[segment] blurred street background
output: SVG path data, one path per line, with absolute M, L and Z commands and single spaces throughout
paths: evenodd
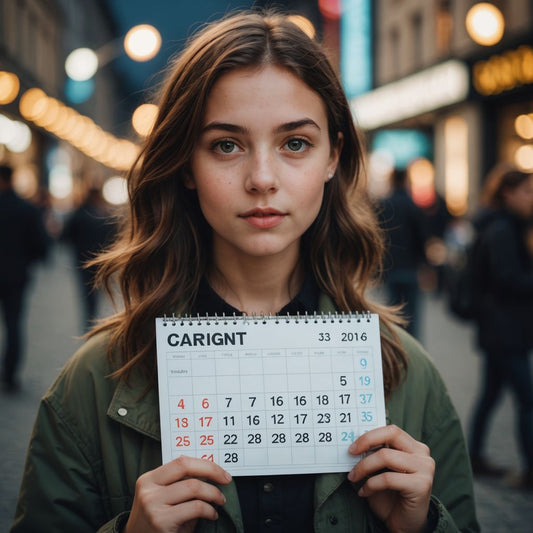
M 446 381 L 466 431 L 480 380 L 480 358 L 475 349 L 473 324 L 456 319 L 447 311 L 445 271 L 472 240 L 471 218 L 478 208 L 481 188 L 490 169 L 499 162 L 511 163 L 524 172 L 533 172 L 533 0 L 525 0 L 285 0 L 271 1 L 208 0 L 197 2 L 167 0 L 0 0 L 0 165 L 12 166 L 14 192 L 39 208 L 51 247 L 46 260 L 36 265 L 27 289 L 24 358 L 20 375 L 20 389 L 0 394 L 0 429 L 0 532 L 7 531 L 13 513 L 28 442 L 39 399 L 77 346 L 89 318 L 109 312 L 109 306 L 80 291 L 79 257 L 107 240 L 112 229 L 87 223 L 111 218 L 127 205 L 125 175 L 151 128 L 158 106 L 153 94 L 171 58 L 180 51 L 189 36 L 204 24 L 237 9 L 273 5 L 289 10 L 295 24 L 324 43 L 340 76 L 358 125 L 366 141 L 368 194 L 379 203 L 391 195 L 391 174 L 403 172 L 404 188 L 422 216 L 422 257 L 414 257 L 409 279 L 419 303 L 412 331 L 427 348 Z M 506 488 L 502 482 L 477 478 L 475 486 L 479 517 L 485 532 L 530 532 L 533 524 L 533 493 Z M 516 408 L 506 393 L 490 428 L 487 454 L 490 460 L 513 471 L 521 468 L 514 423 Z M 6 336 L 0 325 L 0 341 Z

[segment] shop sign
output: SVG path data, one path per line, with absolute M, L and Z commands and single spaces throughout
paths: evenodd
M 479 94 L 486 96 L 499 94 L 528 84 L 533 83 L 533 47 L 526 45 L 522 45 L 516 49 L 492 56 L 486 60 L 476 62 L 473 66 L 472 82 L 474 87 Z
M 463 62 L 456 60 L 450 60 L 446 62 L 429 68 L 395 82 L 380 87 L 350 101 L 353 114 L 358 125 L 363 129 L 369 130 L 374 129 L 451 105 L 465 100 L 468 96 L 470 80 L 468 67 Z

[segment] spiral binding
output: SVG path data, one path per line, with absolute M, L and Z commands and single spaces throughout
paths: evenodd
M 367 311 L 339 312 L 318 313 L 308 314 L 306 311 L 304 315 L 298 313 L 295 315 L 285 314 L 287 315 L 255 314 L 249 315 L 245 313 L 238 315 L 234 313 L 231 315 L 222 314 L 222 316 L 205 314 L 206 315 L 178 314 L 177 316 L 173 313 L 171 317 L 163 315 L 162 320 L 164 326 L 170 325 L 193 325 L 201 322 L 206 325 L 224 325 L 241 323 L 243 324 L 252 323 L 257 324 L 271 322 L 278 324 L 282 322 L 298 324 L 301 323 L 326 323 L 345 322 L 349 323 L 352 321 L 360 322 L 364 320 L 370 322 L 371 312 Z

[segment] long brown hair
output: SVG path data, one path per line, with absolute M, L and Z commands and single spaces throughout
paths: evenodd
M 99 324 L 90 334 L 105 330 L 111 333 L 111 346 L 118 349 L 121 359 L 116 375 L 127 378 L 134 367 L 140 366 L 155 383 L 155 336 L 154 317 L 172 313 L 186 314 L 195 300 L 200 282 L 208 270 L 211 250 L 211 231 L 201 211 L 196 193 L 184 186 L 192 153 L 201 131 L 205 106 L 213 85 L 225 73 L 239 68 L 272 64 L 289 70 L 320 95 L 326 107 L 331 146 L 337 145 L 340 131 L 344 140 L 335 177 L 326 184 L 323 202 L 317 218 L 302 239 L 302 262 L 312 271 L 321 290 L 331 297 L 339 311 L 369 310 L 380 314 L 382 323 L 390 331 L 390 326 L 401 321 L 393 312 L 366 299 L 365 292 L 380 264 L 383 248 L 383 240 L 364 191 L 363 172 L 363 146 L 354 126 L 350 109 L 339 81 L 322 48 L 282 14 L 249 12 L 232 16 L 208 26 L 192 39 L 172 64 L 161 92 L 158 117 L 137 162 L 128 174 L 130 212 L 122 233 L 112 248 L 94 261 L 99 267 L 98 281 L 112 294 L 112 279 L 117 279 L 125 308 Z M 383 360 L 386 392 L 390 392 L 401 380 L 407 359 L 396 337 L 382 334 Z

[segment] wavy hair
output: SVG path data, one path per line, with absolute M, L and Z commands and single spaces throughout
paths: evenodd
M 116 281 L 124 304 L 123 310 L 102 321 L 89 334 L 110 331 L 110 346 L 120 354 L 120 364 L 114 376 L 127 379 L 134 367 L 141 367 L 155 385 L 156 377 L 154 317 L 167 313 L 186 314 L 195 300 L 201 279 L 207 273 L 211 258 L 211 231 L 201 211 L 196 192 L 185 187 L 191 156 L 200 135 L 206 102 L 215 83 L 223 74 L 239 68 L 272 65 L 287 69 L 320 95 L 327 109 L 328 129 L 331 145 L 335 146 L 341 132 L 343 143 L 335 178 L 326 183 L 323 201 L 317 218 L 302 238 L 301 257 L 305 267 L 311 269 L 321 290 L 332 298 L 338 310 L 343 312 L 367 310 L 378 313 L 388 335 L 382 334 L 383 362 L 386 393 L 390 392 L 401 380 L 407 365 L 407 357 L 391 327 L 402 320 L 390 309 L 366 299 L 366 291 L 379 269 L 384 247 L 383 240 L 365 192 L 362 142 L 354 126 L 350 108 L 337 76 L 321 46 L 279 12 L 245 12 L 208 25 L 189 41 L 184 50 L 171 64 L 160 93 L 158 117 L 136 163 L 128 174 L 129 215 L 113 247 L 93 261 L 98 267 L 98 281 L 112 297 Z

